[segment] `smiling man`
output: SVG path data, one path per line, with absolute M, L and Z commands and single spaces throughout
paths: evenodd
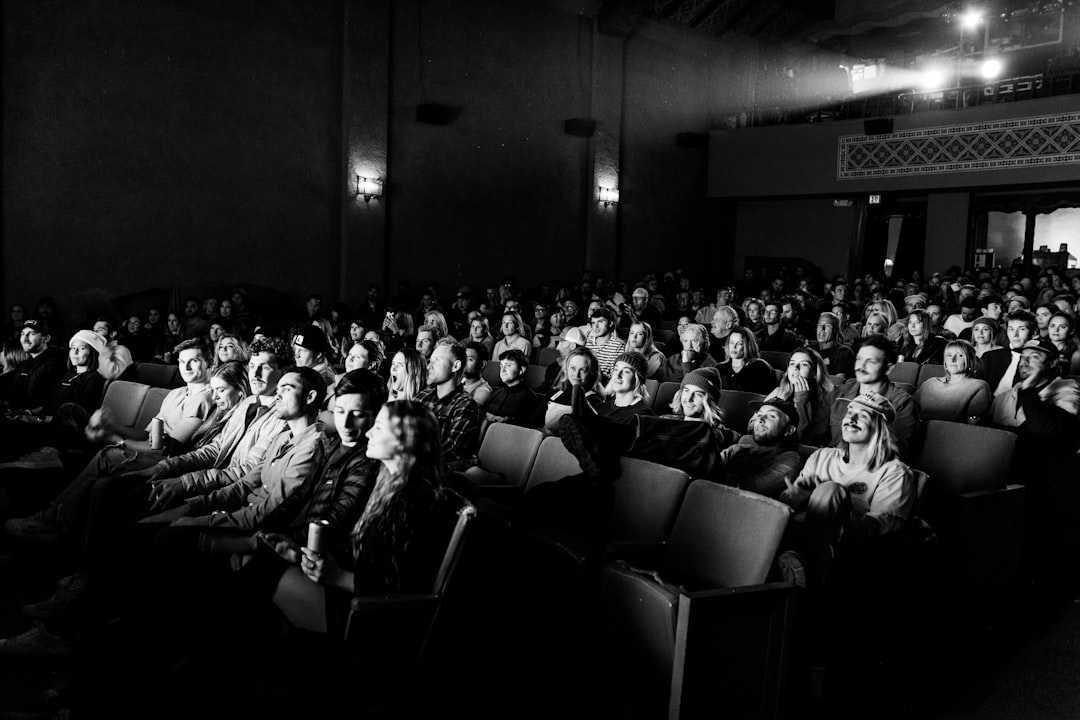
M 289 357 L 289 350 L 280 338 L 259 338 L 252 342 L 247 374 L 253 393 L 235 409 L 222 431 L 209 443 L 189 453 L 164 459 L 146 470 L 130 473 L 129 477 L 148 481 L 152 486 L 146 491 L 152 504 L 146 509 L 154 511 L 167 509 L 181 504 L 185 497 L 208 493 L 238 480 L 261 463 L 271 443 L 286 427 L 286 422 L 270 411 L 275 401 L 278 382 Z
M 752 401 L 748 407 L 754 414 L 749 423 L 749 434 L 742 437 L 739 442 L 724 449 L 719 456 L 725 467 L 729 482 L 741 488 L 774 498 L 780 495 L 797 475 L 802 463 L 796 448 L 799 417 L 795 405 L 775 398 L 764 402 Z
M 856 350 L 854 376 L 839 388 L 837 399 L 833 406 L 830 418 L 831 438 L 834 445 L 842 440 L 842 422 L 849 402 L 857 396 L 870 392 L 877 393 L 889 399 L 895 418 L 891 423 L 901 452 L 905 451 L 914 437 L 918 427 L 918 409 L 911 396 L 905 391 L 895 386 L 888 378 L 888 371 L 897 361 L 896 347 L 883 336 L 875 335 L 863 339 Z
M 539 425 L 537 414 L 540 406 L 540 400 L 533 390 L 525 383 L 525 374 L 529 364 L 525 355 L 519 350 L 507 350 L 500 357 L 500 378 L 502 385 L 494 389 L 485 408 L 487 422 L 506 422 L 522 425 Z

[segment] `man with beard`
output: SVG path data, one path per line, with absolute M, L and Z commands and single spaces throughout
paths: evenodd
M 482 343 L 471 341 L 464 344 L 466 356 L 466 363 L 463 371 L 462 386 L 482 410 L 486 406 L 493 390 L 490 384 L 483 378 L 482 374 L 488 360 L 488 352 Z
M 19 336 L 21 348 L 31 357 L 17 366 L 16 370 L 3 379 L 0 391 L 0 400 L 8 408 L 21 410 L 42 407 L 51 389 L 63 375 L 66 369 L 66 352 L 60 348 L 50 347 L 51 332 L 45 321 L 38 319 L 25 320 Z
M 476 456 L 480 442 L 480 430 L 484 414 L 462 386 L 461 381 L 467 358 L 465 350 L 460 344 L 444 344 L 436 347 L 432 354 L 427 367 L 427 388 L 417 394 L 415 400 L 426 404 L 434 413 L 440 424 L 444 462 L 448 464 L 470 464 Z
M 749 424 L 749 435 L 743 436 L 738 443 L 725 448 L 719 457 L 724 464 L 729 484 L 770 497 L 778 497 L 797 476 L 802 463 L 796 448 L 799 417 L 795 405 L 777 398 L 761 402 L 756 401 L 749 403 L 749 409 L 754 412 Z

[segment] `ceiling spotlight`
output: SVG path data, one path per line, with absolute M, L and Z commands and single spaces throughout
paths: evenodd
M 983 17 L 981 12 L 972 10 L 962 13 L 960 20 L 961 28 L 968 31 L 973 30 L 982 22 Z
M 980 70 L 983 77 L 984 78 L 989 80 L 997 77 L 1001 72 L 1003 68 L 1002 63 L 996 59 L 989 59 L 982 63 Z

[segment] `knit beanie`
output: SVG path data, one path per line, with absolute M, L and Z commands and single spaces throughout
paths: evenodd
M 106 350 L 107 341 L 97 333 L 90 330 L 80 330 L 73 335 L 69 343 L 78 341 L 84 343 L 95 351 L 100 358 Z
M 695 369 L 685 375 L 681 382 L 680 389 L 684 388 L 688 385 L 693 385 L 703 390 L 713 403 L 718 403 L 720 398 L 722 386 L 722 381 L 719 372 L 713 367 Z
M 642 385 L 645 381 L 648 370 L 648 364 L 646 359 L 641 353 L 634 351 L 629 351 L 621 354 L 615 358 L 614 364 L 623 362 L 630 366 L 634 371 L 637 377 L 638 385 Z

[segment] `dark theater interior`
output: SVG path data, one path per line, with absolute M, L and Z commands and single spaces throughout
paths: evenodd
M 1080 712 L 1080 355 L 1080 0 L 3 0 L 0 429 L 0 718 L 478 718 L 482 719 L 1075 720 Z

